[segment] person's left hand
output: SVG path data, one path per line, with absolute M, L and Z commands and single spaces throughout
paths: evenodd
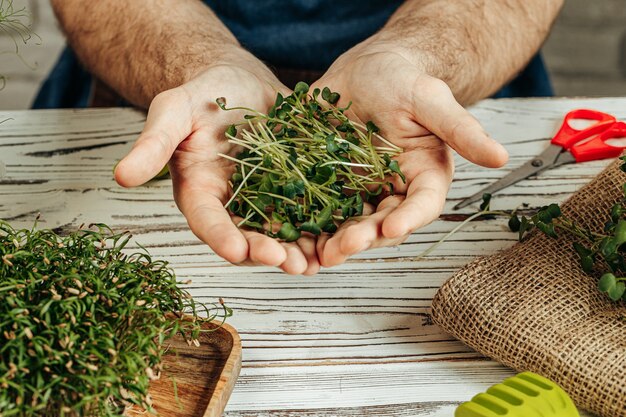
M 406 58 L 406 52 L 391 45 L 366 41 L 343 54 L 311 88 L 328 88 L 341 94 L 340 105 L 353 101 L 347 116 L 363 123 L 371 120 L 380 128 L 382 136 L 404 149 L 396 159 L 407 180 L 405 184 L 395 175 L 392 180 L 396 195 L 386 197 L 375 207 L 366 207 L 364 216 L 346 221 L 333 236 L 323 235 L 317 240 L 317 253 L 322 266 L 329 267 L 342 263 L 350 256 L 367 249 L 400 244 L 415 230 L 429 223 L 438 217 L 443 208 L 454 170 L 450 147 L 471 162 L 487 167 L 500 167 L 506 163 L 509 155 L 502 146 L 488 136 L 477 120 L 458 103 L 446 83 L 429 75 L 422 69 Z

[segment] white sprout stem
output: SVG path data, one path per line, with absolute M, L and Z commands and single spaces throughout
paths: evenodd
M 502 213 L 495 211 L 481 211 L 474 214 L 466 219 L 458 225 L 445 235 L 438 241 L 433 244 L 427 249 L 423 252 L 412 259 L 414 261 L 420 260 L 428 255 L 436 249 L 449 238 L 457 232 L 468 223 L 477 218 L 485 215 L 496 214 Z
M 341 143 L 348 143 L 350 148 L 360 153 L 364 156 L 367 157 L 368 155 L 361 147 L 350 142 L 341 137 L 337 137 L 336 140 Z
M 288 141 L 286 140 L 278 140 L 274 142 L 268 143 L 264 143 L 260 145 L 256 146 L 257 147 L 247 144 L 250 143 L 240 139 L 233 140 L 229 138 L 229 142 L 246 148 L 252 151 L 259 153 L 260 150 L 273 146 L 277 144 L 288 143 Z
M 374 167 L 376 166 L 369 164 L 353 163 L 341 161 L 329 161 L 320 165 L 320 167 L 326 166 L 329 165 L 341 165 L 353 167 L 376 168 Z
M 397 151 L 402 151 L 402 148 L 392 143 L 380 135 L 376 133 L 372 132 L 372 134 L 385 143 Z M 367 131 L 367 127 L 355 121 L 351 121 L 353 125 L 357 126 L 365 131 Z
M 238 223 L 237 222 L 237 227 L 240 227 L 242 225 L 252 217 L 253 213 L 253 211 L 250 211 L 249 214 Z
M 272 197 L 281 199 L 285 201 L 294 206 L 298 204 L 297 202 L 284 196 L 275 194 L 273 193 L 261 191 L 250 191 L 251 194 L 264 194 Z
M 226 208 L 230 207 L 229 206 L 239 193 L 246 182 L 251 175 L 259 168 L 261 164 L 257 164 L 259 165 L 254 166 L 243 178 L 237 189 L 233 194 L 226 204 L 223 206 Z
M 225 154 L 219 153 L 217 155 L 224 158 L 232 161 L 238 163 L 251 167 L 255 167 L 256 165 L 247 162 L 243 160 L 238 159 Z M 259 167 L 260 170 L 280 175 L 281 173 L 278 171 L 273 170 L 260 166 Z
M 264 213 L 255 205 L 254 205 L 252 201 L 248 199 L 245 195 L 241 194 L 241 198 L 249 204 L 253 210 L 254 210 L 259 214 L 271 225 L 272 223 L 272 221 L 267 217 L 265 213 Z

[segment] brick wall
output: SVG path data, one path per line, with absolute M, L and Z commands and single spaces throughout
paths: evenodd
M 578 95 L 597 96 L 626 96 L 626 0 L 567 0 L 564 8 L 556 23 L 552 33 L 544 47 L 544 54 L 553 79 L 557 95 L 574 96 Z M 15 0 L 15 7 L 27 6 L 33 15 L 34 29 L 41 38 L 41 42 L 32 41 L 27 45 L 21 45 L 21 54 L 25 63 L 16 56 L 9 54 L 0 54 L 0 74 L 7 76 L 7 84 L 4 90 L 0 91 L 0 109 L 15 109 L 28 108 L 39 85 L 54 63 L 64 43 L 47 0 Z M 0 36 L 0 51 L 5 51 L 13 47 L 7 36 Z

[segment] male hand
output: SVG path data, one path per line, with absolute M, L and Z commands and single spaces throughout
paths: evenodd
M 442 211 L 454 170 L 450 147 L 469 161 L 487 167 L 499 167 L 506 163 L 508 155 L 504 148 L 488 136 L 476 119 L 457 102 L 450 89 L 444 82 L 427 74 L 406 52 L 389 43 L 378 43 L 371 38 L 342 55 L 313 87 L 327 87 L 341 94 L 340 106 L 353 102 L 348 116 L 364 123 L 371 120 L 381 129 L 381 135 L 405 151 L 397 158 L 400 167 L 406 178 L 405 184 L 396 176 L 392 179 L 396 195 L 386 197 L 375 207 L 370 206 L 367 215 L 346 221 L 333 236 L 321 236 L 317 243 L 318 258 L 323 266 L 328 267 L 342 263 L 350 256 L 370 248 L 396 245 L 404 241 L 412 232 L 436 219 Z
M 220 256 L 235 264 L 277 266 L 289 274 L 315 274 L 319 269 L 314 238 L 304 236 L 296 242 L 283 243 L 257 232 L 239 229 L 236 224 L 240 219 L 231 217 L 223 206 L 230 196 L 229 180 L 234 170 L 234 163 L 219 156 L 219 153 L 235 156 L 241 149 L 228 143 L 223 135 L 227 127 L 243 119 L 243 113 L 236 111 L 223 111 L 214 103 L 217 97 L 226 97 L 228 107 L 241 106 L 265 111 L 273 104 L 278 91 L 289 94 L 288 89 L 280 83 L 266 67 L 249 53 L 239 49 L 233 52 L 227 62 L 215 64 L 179 87 L 160 93 L 151 103 L 144 129 L 131 151 L 117 166 L 115 176 L 118 183 L 126 187 L 138 186 L 153 178 L 168 162 L 173 183 L 175 200 L 193 232 Z

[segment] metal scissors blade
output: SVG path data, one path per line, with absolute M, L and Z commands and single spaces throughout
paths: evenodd
M 485 193 L 491 194 L 538 173 L 546 169 L 562 164 L 567 163 L 567 158 L 561 158 L 561 153 L 565 150 L 560 146 L 551 144 L 548 148 L 539 155 L 508 174 L 499 180 L 488 186 L 480 191 L 465 199 L 452 208 L 456 210 L 467 206 L 474 202 L 479 201 Z

